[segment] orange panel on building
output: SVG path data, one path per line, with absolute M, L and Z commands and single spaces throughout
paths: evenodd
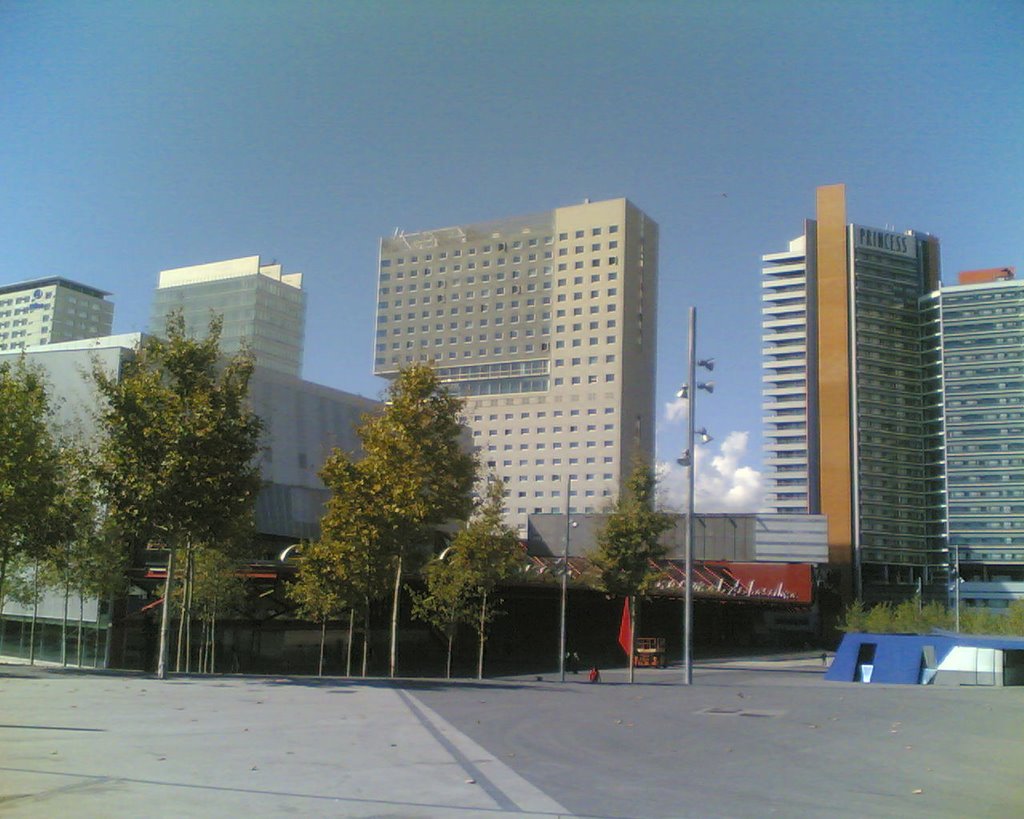
M 958 274 L 958 284 L 963 285 L 977 284 L 1011 280 L 1015 278 L 1015 268 L 1011 267 L 1003 267 L 1001 268 L 993 268 L 962 271 Z
M 817 255 L 816 259 L 818 308 L 818 389 L 820 412 L 820 458 L 821 512 L 828 517 L 829 563 L 841 566 L 851 564 L 853 547 L 850 389 L 850 315 L 845 186 L 837 184 L 817 188 Z

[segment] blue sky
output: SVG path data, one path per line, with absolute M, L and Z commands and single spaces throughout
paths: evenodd
M 116 332 L 145 329 L 159 270 L 257 253 L 304 274 L 309 297 L 305 374 L 311 380 L 374 397 L 384 385 L 371 375 L 377 239 L 398 227 L 412 231 L 542 211 L 583 200 L 627 196 L 661 225 L 659 336 L 659 457 L 672 460 L 682 447 L 683 425 L 663 415 L 685 373 L 686 309 L 699 308 L 699 352 L 717 359 L 715 396 L 701 399 L 697 420 L 717 438 L 704 452 L 705 508 L 750 504 L 760 466 L 759 256 L 785 247 L 813 212 L 815 186 L 844 181 L 852 222 L 926 230 L 941 237 L 945 279 L 966 268 L 1024 264 L 1024 2 L 551 2 L 32 2 L 0 1 L 0 282 L 60 274 L 113 292 Z

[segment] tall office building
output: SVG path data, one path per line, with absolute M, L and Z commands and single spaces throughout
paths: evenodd
M 381 240 L 374 372 L 392 378 L 404 365 L 431 363 L 450 390 L 466 398 L 465 418 L 481 461 L 507 483 L 509 521 L 525 537 L 529 513 L 563 512 L 567 504 L 575 512 L 594 512 L 614 496 L 635 455 L 653 458 L 658 228 L 654 222 L 624 198 L 566 207 L 531 216 L 396 235 Z
M 1004 608 L 1010 600 L 1024 598 L 1024 281 L 1013 280 L 1013 268 L 961 272 L 958 284 L 928 295 L 923 302 L 927 348 L 931 355 L 929 409 L 934 433 L 932 450 L 936 490 L 945 511 L 939 522 L 939 535 L 947 551 L 938 560 L 961 574 L 960 597 L 965 604 Z
M 827 515 L 830 564 L 840 571 L 842 590 L 869 599 L 899 598 L 922 582 L 934 557 L 931 520 L 938 515 L 930 505 L 925 401 L 926 361 L 918 300 L 939 284 L 939 246 L 936 238 L 915 231 L 897 232 L 846 223 L 845 186 L 831 185 L 817 190 L 817 219 L 805 221 L 804 235 L 791 243 L 787 251 L 763 256 L 763 340 L 766 500 L 768 510 L 781 513 L 803 512 Z
M 221 350 L 230 356 L 245 347 L 254 354 L 258 366 L 297 377 L 301 374 L 304 332 L 305 302 L 301 273 L 283 274 L 281 265 L 275 262 L 262 264 L 259 255 L 162 271 L 151 311 L 150 332 L 159 335 L 164 331 L 167 314 L 181 309 L 188 333 L 200 336 L 206 334 L 212 315 L 223 315 Z
M 110 293 L 60 277 L 47 277 L 0 287 L 0 351 L 14 350 L 32 346 L 104 336 L 111 332 L 114 305 L 105 299 Z

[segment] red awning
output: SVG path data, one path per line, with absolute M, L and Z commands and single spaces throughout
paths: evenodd
M 692 593 L 695 598 L 808 605 L 813 602 L 813 568 L 811 564 L 746 563 L 723 561 L 694 561 L 692 579 Z M 652 590 L 655 595 L 683 596 L 685 580 L 685 561 L 672 559 L 656 561 L 655 566 L 663 573 L 653 584 Z M 529 556 L 525 572 L 526 576 L 558 576 L 562 561 L 559 557 Z M 588 571 L 590 564 L 585 557 L 569 557 L 569 580 L 577 581 Z

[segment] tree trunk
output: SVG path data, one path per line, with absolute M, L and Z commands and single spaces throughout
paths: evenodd
M 483 677 L 484 652 L 486 637 L 486 617 L 487 595 L 485 592 L 481 597 L 481 602 L 478 637 L 479 637 L 477 679 L 482 681 Z
M 210 639 L 209 662 L 209 674 L 215 674 L 216 652 L 216 637 L 217 615 L 217 601 L 215 599 L 211 615 L 210 624 Z
M 351 677 L 352 650 L 354 635 L 355 611 L 354 606 L 350 610 L 347 648 L 346 651 L 346 669 L 345 673 L 346 677 Z
M 185 645 L 185 672 L 189 674 L 191 670 L 192 622 L 193 618 L 192 613 L 193 596 L 195 573 L 195 556 L 190 543 L 187 551 L 186 578 L 185 623 L 186 632 Z
M 324 652 L 327 617 L 322 618 L 319 647 L 318 677 L 323 677 Z
M 79 599 L 79 613 L 77 627 L 77 641 L 76 652 L 77 666 L 81 669 L 83 661 L 84 614 L 84 590 L 78 589 Z M 98 641 L 98 605 L 97 603 L 96 634 L 96 638 Z
M 61 647 L 61 659 L 62 667 L 67 667 L 67 634 L 70 588 L 70 578 L 65 574 L 65 581 L 62 618 L 61 633 L 62 644 Z
M 361 671 L 363 679 L 367 676 L 368 666 L 368 657 L 370 630 L 370 600 L 368 595 L 365 600 L 364 619 L 364 640 L 362 648 L 362 665 Z
M 451 680 L 451 672 L 453 648 L 454 634 L 450 632 L 447 638 L 447 652 L 445 672 L 445 678 Z
M 35 635 L 38 616 L 39 592 L 38 581 L 39 571 L 38 558 L 34 564 L 33 593 L 33 611 L 31 620 L 29 654 L 29 664 L 34 666 L 35 658 Z
M 108 623 L 104 630 L 105 631 L 104 650 L 103 668 L 110 668 L 110 663 L 112 645 L 111 643 L 112 637 L 112 623 Z M 94 657 L 93 668 L 98 667 L 98 649 L 99 651 L 98 629 L 94 643 Z M 111 609 L 113 606 L 113 601 L 111 600 Z
M 396 674 L 397 658 L 397 634 L 402 572 L 402 556 L 398 557 L 396 568 L 391 622 L 390 643 L 389 672 L 389 678 L 394 678 Z
M 173 581 L 175 550 L 173 546 L 169 550 L 168 557 L 164 599 L 161 615 L 161 620 L 157 678 L 163 680 L 167 678 L 167 668 L 169 652 L 170 606 L 170 600 L 173 587 Z
M 179 614 L 179 620 L 177 634 L 175 665 L 175 673 L 181 672 L 182 668 L 182 653 L 184 645 L 184 634 L 185 622 L 187 615 L 187 594 L 189 578 L 188 573 L 188 567 L 190 546 L 186 545 L 185 550 L 185 569 L 183 573 L 183 581 L 182 604 Z
M 0 655 L 2 655 L 4 646 L 6 625 L 3 613 L 4 607 L 4 597 L 7 569 L 7 554 L 5 551 L 0 557 Z

